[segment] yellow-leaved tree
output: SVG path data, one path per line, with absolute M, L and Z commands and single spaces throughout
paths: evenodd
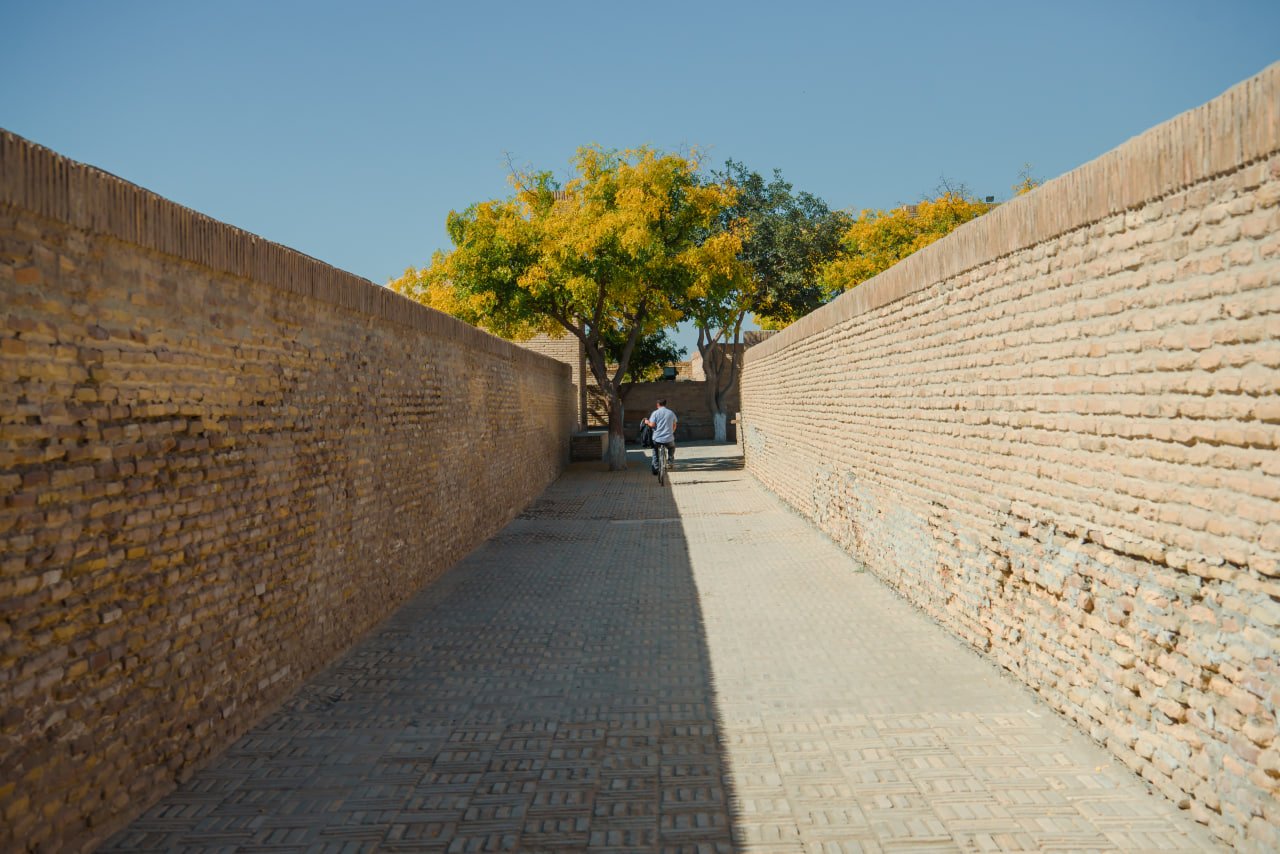
M 968 197 L 960 193 L 948 191 L 935 198 L 891 210 L 863 210 L 844 235 L 842 252 L 822 269 L 820 277 L 829 296 L 833 297 L 871 278 L 911 254 L 945 236 L 959 226 L 991 210 L 995 204 Z
M 735 199 L 732 187 L 698 178 L 699 157 L 665 154 L 648 147 L 619 151 L 584 146 L 572 160 L 575 175 L 562 186 L 547 172 L 514 173 L 512 197 L 478 203 L 461 213 L 451 212 L 446 225 L 455 249 L 435 255 L 429 268 L 408 271 L 391 285 L 395 290 L 502 336 L 520 341 L 539 332 L 572 334 L 581 340 L 591 372 L 609 403 L 609 436 L 605 456 L 612 470 L 626 469 L 621 386 L 638 341 L 678 322 L 681 305 L 692 288 L 706 287 L 708 254 L 719 260 L 734 253 L 734 245 L 704 246 L 717 214 Z

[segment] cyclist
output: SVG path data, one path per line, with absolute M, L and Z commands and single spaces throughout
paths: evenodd
M 652 439 L 653 443 L 652 474 L 658 475 L 658 461 L 659 445 L 667 446 L 669 463 L 674 462 L 675 443 L 675 431 L 677 424 L 676 414 L 668 408 L 666 399 L 659 399 L 656 403 L 656 408 L 647 419 L 642 419 L 643 423 L 653 429 Z

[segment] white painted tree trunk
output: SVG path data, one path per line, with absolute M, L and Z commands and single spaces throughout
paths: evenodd
M 626 469 L 626 456 L 625 437 L 609 432 L 604 457 L 611 471 L 620 471 Z
M 722 443 L 727 443 L 727 413 L 721 412 L 715 412 L 713 415 L 714 437 L 714 441 Z
M 611 471 L 621 471 L 626 470 L 626 453 L 624 427 L 624 408 L 620 397 L 616 393 L 611 396 L 609 420 L 609 430 L 603 458 L 607 463 Z

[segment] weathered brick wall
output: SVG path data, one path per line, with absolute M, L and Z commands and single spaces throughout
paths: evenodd
M 1220 97 L 1001 207 L 748 351 L 743 390 L 744 444 L 748 467 L 757 477 L 898 591 L 1007 668 L 1225 840 L 1243 849 L 1280 850 L 1280 631 L 1280 105 L 1280 64 Z
M 89 846 L 200 765 L 405 599 L 519 511 L 566 463 L 575 407 L 568 369 L 315 261 L 226 226 L 9 135 L 0 133 L 0 817 L 0 850 L 73 850 Z
M 567 333 L 558 337 L 540 334 L 526 341 L 518 342 L 522 347 L 551 357 L 569 366 L 575 395 L 576 407 L 577 429 L 584 429 L 588 420 L 588 386 L 594 386 L 594 380 L 589 378 L 585 354 L 582 343 L 576 336 Z

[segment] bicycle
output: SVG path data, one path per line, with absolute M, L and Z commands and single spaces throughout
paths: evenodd
M 669 459 L 669 450 L 666 444 L 656 444 L 654 450 L 657 455 L 658 481 L 659 486 L 667 485 L 668 481 Z

